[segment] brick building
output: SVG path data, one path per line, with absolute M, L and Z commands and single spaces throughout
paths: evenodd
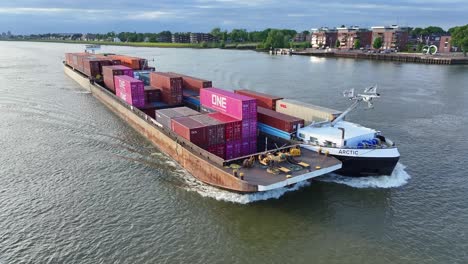
M 443 53 L 447 53 L 452 51 L 451 38 L 452 37 L 447 35 L 445 36 L 441 36 L 440 38 L 440 42 L 438 48 L 438 52 Z
M 396 25 L 390 26 L 378 26 L 372 27 L 372 44 L 379 36 L 383 41 L 381 49 L 386 49 L 405 50 L 408 43 L 409 35 L 409 28 L 405 27 L 401 27 Z
M 311 40 L 311 44 L 313 48 L 320 48 L 318 47 L 330 48 L 335 47 L 335 45 L 337 38 L 337 30 L 335 29 L 331 29 L 324 27 L 316 29 L 312 29 Z
M 367 29 L 363 28 L 355 27 L 342 27 L 337 29 L 337 38 L 340 42 L 340 48 L 345 49 L 353 49 L 355 41 L 359 40 L 360 44 L 359 47 L 370 48 L 372 43 L 372 32 Z

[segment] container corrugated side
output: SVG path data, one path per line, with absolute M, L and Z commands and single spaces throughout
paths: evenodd
M 243 95 L 254 98 L 257 100 L 257 106 L 259 106 L 270 109 L 275 110 L 277 101 L 283 99 L 283 98 L 262 93 L 250 90 L 244 89 L 240 89 L 242 90 L 236 90 L 234 91 L 235 93 Z
M 288 115 L 268 109 L 262 107 L 258 107 L 258 122 L 262 123 L 287 132 L 292 133 L 296 131 L 300 127 L 304 127 L 304 120 L 293 116 Z
M 116 95 L 124 100 L 128 103 L 134 106 L 139 107 L 144 107 L 146 103 L 145 102 L 144 83 L 141 81 L 129 76 L 123 75 L 117 75 L 119 76 L 114 76 L 114 80 L 116 92 Z
M 207 148 L 206 125 L 203 124 L 195 120 L 190 117 L 180 117 L 171 119 L 171 128 L 176 134 L 205 149 Z
M 212 81 L 202 79 L 182 74 L 178 73 L 170 72 L 169 73 L 182 78 L 183 82 L 183 87 L 187 89 L 189 89 L 198 92 L 200 91 L 200 89 L 213 87 L 212 86 Z
M 256 117 L 256 99 L 233 93 L 222 89 L 216 88 L 208 88 L 200 90 L 200 101 L 202 105 L 206 107 L 217 111 L 238 119 L 252 118 Z
M 307 125 L 313 122 L 321 122 L 327 120 L 331 121 L 342 113 L 341 111 L 331 109 L 311 104 L 289 99 L 283 99 L 276 102 L 276 111 L 282 113 L 303 119 L 304 119 L 305 125 Z
M 164 126 L 170 128 L 171 128 L 171 119 L 179 117 L 184 117 L 197 115 L 201 114 L 189 108 L 185 107 L 180 107 L 178 108 L 172 108 L 166 109 L 158 110 L 157 109 L 155 114 L 156 118 L 155 119 Z

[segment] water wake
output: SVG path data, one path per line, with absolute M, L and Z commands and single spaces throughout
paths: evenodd
M 340 184 L 344 184 L 356 188 L 394 188 L 402 186 L 406 184 L 411 177 L 405 170 L 406 166 L 400 163 L 399 162 L 390 176 L 361 177 L 360 178 L 343 176 L 336 174 L 332 173 L 315 179 L 324 182 L 331 182 Z
M 288 188 L 281 188 L 274 190 L 269 191 L 250 194 L 241 194 L 219 189 L 215 187 L 206 184 L 196 179 L 192 176 L 183 170 L 179 170 L 186 185 L 184 189 L 188 191 L 194 191 L 204 197 L 208 197 L 220 201 L 230 202 L 234 203 L 245 204 L 272 199 L 277 199 L 281 197 L 286 193 L 294 191 L 310 185 L 310 182 L 302 182 L 297 184 L 292 187 Z

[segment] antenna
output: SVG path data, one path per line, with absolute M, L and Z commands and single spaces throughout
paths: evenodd
M 377 84 L 376 84 L 369 87 L 365 88 L 362 94 L 355 94 L 354 89 L 347 90 L 343 92 L 343 96 L 349 98 L 349 100 L 353 100 L 355 102 L 340 115 L 331 122 L 331 126 L 333 126 L 338 122 L 342 120 L 348 114 L 358 106 L 360 102 L 367 102 L 368 106 L 368 108 L 373 108 L 373 99 L 378 97 L 379 99 L 380 95 L 377 91 Z

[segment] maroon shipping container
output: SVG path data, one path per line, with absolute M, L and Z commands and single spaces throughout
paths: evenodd
M 207 138 L 206 134 L 207 126 L 195 120 L 190 117 L 179 117 L 171 119 L 171 128 L 176 134 L 203 148 L 207 148 Z
M 250 141 L 243 141 L 241 147 L 241 156 L 246 156 L 250 154 Z
M 262 123 L 286 132 L 291 133 L 295 132 L 300 127 L 304 127 L 304 120 L 299 118 L 288 115 L 281 113 L 262 107 L 258 107 L 258 122 Z
M 234 158 L 240 157 L 241 155 L 241 151 L 242 141 L 240 140 L 236 141 L 234 141 L 233 148 L 233 154 Z
M 145 93 L 145 99 L 148 103 L 161 101 L 161 89 L 150 86 L 146 86 L 144 87 Z
M 108 66 L 113 65 L 112 62 L 106 59 L 99 58 L 93 57 L 88 57 L 83 59 L 83 73 L 92 79 L 99 81 L 103 81 L 102 71 L 102 67 L 104 66 Z
M 258 152 L 257 149 L 257 139 L 255 138 L 256 139 L 252 139 L 250 142 L 250 154 L 254 154 Z
M 120 65 L 115 65 L 111 66 L 103 66 L 102 68 L 102 72 L 104 79 L 105 86 L 110 90 L 115 93 L 114 77 L 120 75 L 126 75 L 132 77 L 134 77 L 132 69 L 128 67 Z
M 180 107 L 176 108 L 171 108 L 167 109 L 157 110 L 155 114 L 156 120 L 157 121 L 165 127 L 171 128 L 171 119 L 179 117 L 185 117 L 190 116 L 199 115 L 200 113 L 187 107 Z
M 235 140 L 240 140 L 242 135 L 242 121 L 218 112 L 207 114 L 211 117 L 225 124 L 225 141 L 227 142 L 231 142 Z
M 260 107 L 269 108 L 267 109 L 275 110 L 276 106 L 276 101 L 283 99 L 283 98 L 266 94 L 249 90 L 245 89 L 241 89 L 243 90 L 236 90 L 234 91 L 235 93 L 243 95 L 257 99 L 257 105 Z
M 168 73 L 171 74 L 175 76 L 181 77 L 183 81 L 183 88 L 189 89 L 194 91 L 199 92 L 200 89 L 207 88 L 211 88 L 212 86 L 212 81 L 197 78 L 190 76 L 172 72 Z
M 207 126 L 207 145 L 210 146 L 218 144 L 224 144 L 225 142 L 225 127 L 224 123 L 217 120 L 213 118 L 208 115 L 195 115 L 197 116 L 192 116 L 191 118 Z

